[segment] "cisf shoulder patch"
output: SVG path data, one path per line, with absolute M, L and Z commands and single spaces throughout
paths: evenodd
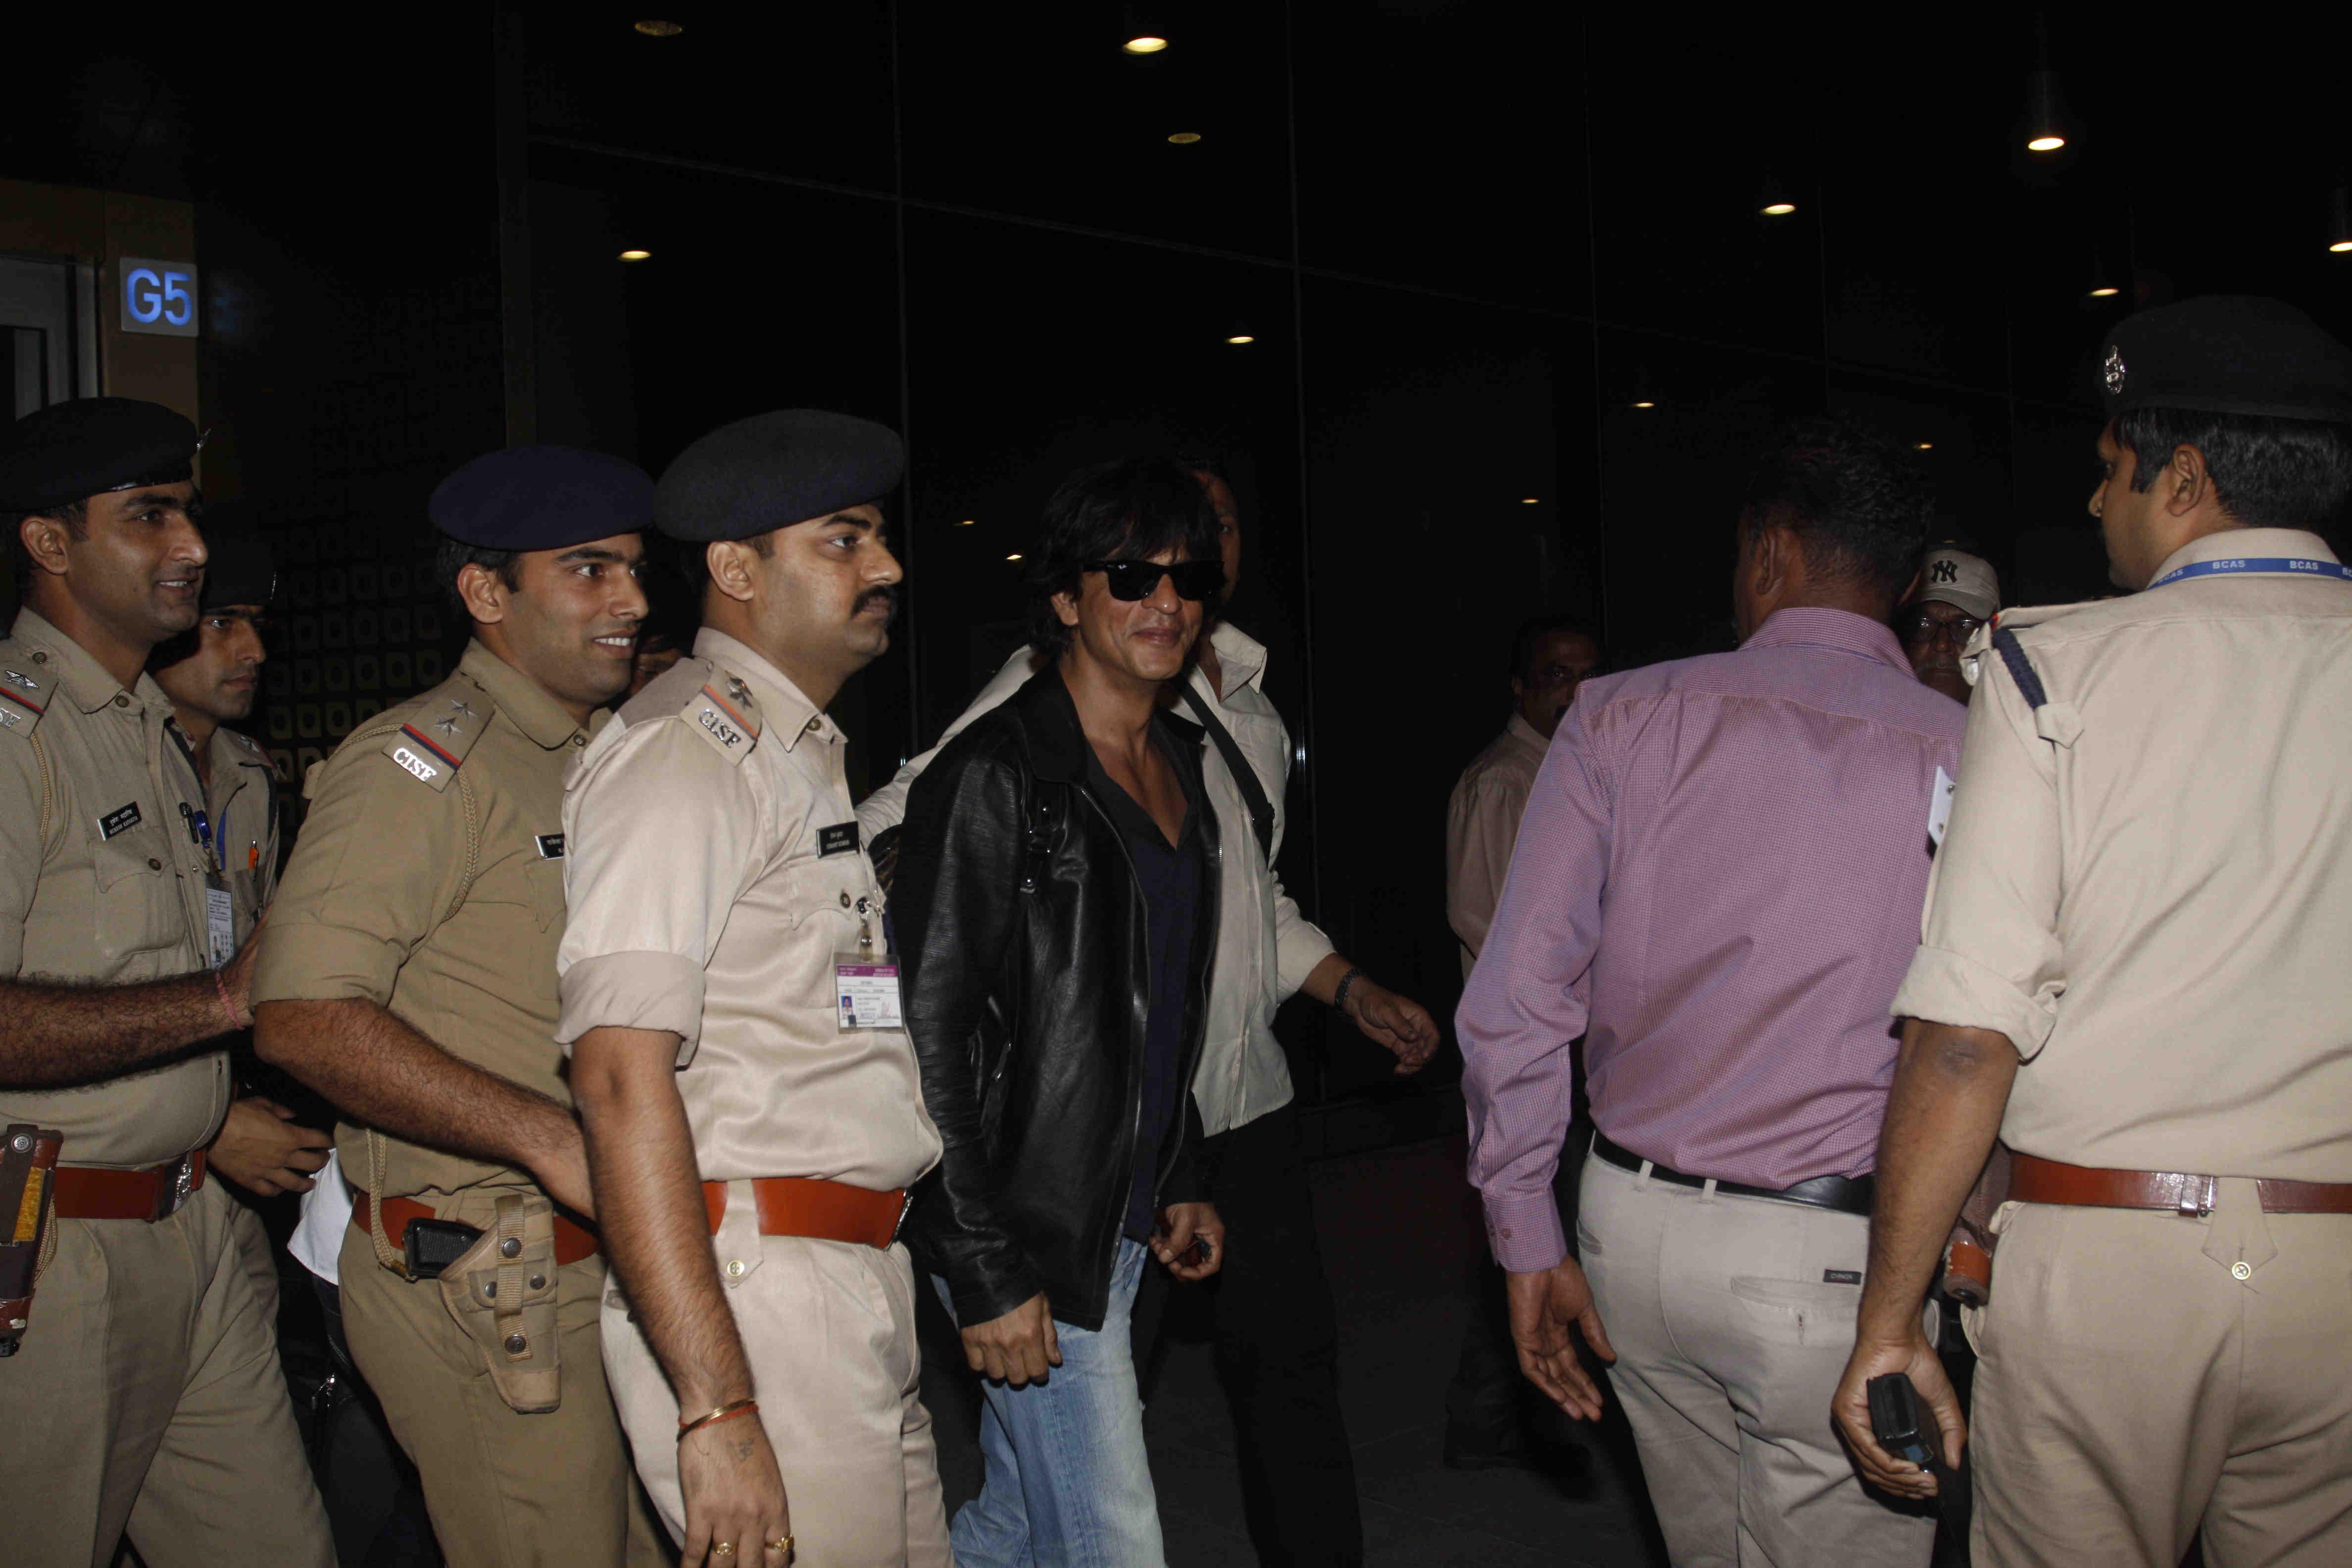
M 389 737 L 383 752 L 404 771 L 436 792 L 445 791 L 496 710 L 487 695 L 468 681 L 455 679 L 424 698 L 410 717 Z
M 739 764 L 756 746 L 761 730 L 758 706 L 747 683 L 715 666 L 710 679 L 697 690 L 680 710 L 680 716 L 732 764 Z

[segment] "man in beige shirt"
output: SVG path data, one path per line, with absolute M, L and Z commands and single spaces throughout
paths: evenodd
M 1503 732 L 1465 769 L 1449 799 L 1446 830 L 1448 920 L 1461 944 L 1462 970 L 1466 979 L 1486 934 L 1506 879 L 1519 822 L 1548 747 L 1580 682 L 1601 667 L 1601 654 L 1598 640 L 1570 616 L 1549 616 L 1524 623 L 1514 636 L 1510 681 L 1514 710 Z
M 794 409 L 722 426 L 688 447 L 663 475 L 655 511 L 663 532 L 702 546 L 704 623 L 691 656 L 643 688 L 584 755 L 564 798 L 570 917 L 562 949 L 560 1039 L 569 1047 L 598 1201 L 619 1284 L 604 1305 L 603 1343 L 637 1468 L 690 1568 L 707 1562 L 784 1568 L 794 1550 L 827 1568 L 951 1563 L 929 1418 L 920 1402 L 911 1262 L 896 1236 L 909 1190 L 940 1155 L 905 1030 L 877 886 L 846 791 L 843 733 L 824 710 L 845 679 L 886 649 L 902 572 L 886 544 L 879 503 L 898 487 L 904 450 L 893 431 L 849 416 Z
M 274 570 L 267 546 L 257 537 L 222 528 L 216 509 L 206 512 L 209 550 L 197 626 L 158 648 L 149 661 L 152 675 L 172 701 L 180 748 L 203 785 L 206 806 L 198 826 L 206 849 L 218 862 L 230 896 L 233 939 L 240 944 L 253 932 L 274 891 L 279 849 L 279 780 L 268 752 L 253 739 L 226 726 L 250 717 L 268 653 L 259 623 L 274 591 Z M 257 1197 L 308 1191 L 332 1142 L 327 1132 L 297 1124 L 293 1110 L 259 1093 L 245 1092 L 233 1100 L 208 1152 L 208 1170 Z M 258 1212 L 239 1201 L 231 1224 L 267 1323 L 277 1321 L 278 1296 L 275 1253 Z M 242 1078 L 251 1067 L 249 1054 L 232 1049 L 232 1070 Z
M 350 1352 L 417 1469 L 443 1556 L 453 1565 L 658 1563 L 662 1543 L 636 1499 L 604 1373 L 595 1323 L 605 1276 L 595 1233 L 570 1215 L 592 1214 L 585 1160 L 557 1046 L 556 952 L 564 924 L 562 778 L 630 677 L 651 479 L 622 459 L 541 446 L 493 453 L 463 466 L 434 492 L 442 577 L 474 631 L 454 676 L 357 730 L 311 777 L 310 809 L 263 935 L 254 986 L 257 1050 L 338 1105 L 340 1165 L 362 1191 L 339 1260 L 341 1304 Z
M 152 404 L 109 398 L 62 404 L 20 420 L 0 437 L 0 506 L 24 605 L 0 650 L 0 1128 L 22 1122 L 63 1132 L 49 1257 L 25 1321 L 0 1323 L 0 1342 L 18 1342 L 0 1363 L 0 1498 L 7 1504 L 6 1559 L 41 1568 L 106 1568 L 126 1533 L 151 1568 L 202 1568 L 226 1562 L 332 1563 L 326 1519 L 308 1474 L 268 1322 L 232 1232 L 233 1201 L 205 1176 L 204 1152 L 228 1104 L 228 1060 L 215 1042 L 245 1025 L 251 949 L 238 949 L 220 865 L 194 826 L 206 797 L 175 732 L 171 700 L 143 668 L 153 647 L 195 625 L 207 552 L 191 516 L 195 429 L 184 416 Z
M 1937 1417 L 1952 1461 L 1966 1434 L 1953 1394 L 1920 1330 L 1919 1304 L 1950 1223 L 1997 1134 L 2016 1154 L 1988 1305 L 1969 1314 L 1980 1358 L 1975 1384 L 1976 1562 L 1982 1564 L 2177 1563 L 2198 1538 L 2212 1568 L 2352 1562 L 2352 1380 L 2343 1373 L 2352 1326 L 2352 575 L 2317 535 L 2352 500 L 2352 353 L 2294 309 L 2268 300 L 2205 298 L 2132 316 L 2111 332 L 2101 366 L 2110 420 L 2098 443 L 2104 475 L 2091 500 L 2123 598 L 2060 611 L 2011 613 L 1970 645 L 1976 680 L 1958 789 L 1931 886 L 1922 943 L 1893 1007 L 1908 1020 L 1879 1156 L 1871 1258 L 1853 1355 L 1833 1412 L 1874 1482 L 1916 1497 L 1936 1483 L 1874 1442 L 1864 1389 L 1869 1376 L 1906 1372 Z

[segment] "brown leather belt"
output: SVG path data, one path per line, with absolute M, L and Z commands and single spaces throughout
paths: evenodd
M 2220 1178 L 2200 1174 L 2084 1168 L 2020 1153 L 2014 1155 L 2010 1197 L 2016 1201 L 2051 1205 L 2171 1211 L 2189 1217 L 2210 1213 L 2218 1200 Z M 2325 1184 L 2263 1178 L 2255 1182 L 2263 1211 L 2284 1214 L 2352 1214 L 2352 1184 Z
M 54 1173 L 54 1213 L 58 1217 L 89 1220 L 135 1220 L 151 1223 L 171 1216 L 204 1184 L 206 1169 L 206 1151 L 200 1149 L 150 1168 L 130 1170 L 58 1164 Z
M 887 1248 L 893 1242 L 908 1204 L 906 1190 L 877 1192 L 828 1180 L 793 1178 L 765 1178 L 752 1181 L 761 1235 L 799 1237 Z M 718 1232 L 727 1209 L 729 1183 L 705 1182 L 702 1186 L 711 1232 Z
M 601 1248 L 597 1233 L 571 1220 L 559 1211 L 554 1215 L 554 1257 L 559 1267 L 571 1265 L 595 1255 Z M 387 1237 L 395 1248 L 401 1246 L 408 1225 L 414 1220 L 436 1218 L 432 1206 L 411 1199 L 394 1197 L 383 1201 L 383 1216 Z M 353 1226 L 364 1232 L 372 1231 L 372 1194 L 362 1191 L 354 1193 Z

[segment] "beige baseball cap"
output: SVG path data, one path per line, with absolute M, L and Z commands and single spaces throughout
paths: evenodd
M 1951 604 L 1977 620 L 1990 619 L 2000 605 L 1998 576 L 1991 564 L 1975 554 L 1941 545 L 1927 552 L 1921 567 L 1921 585 L 1914 602 L 1937 601 Z

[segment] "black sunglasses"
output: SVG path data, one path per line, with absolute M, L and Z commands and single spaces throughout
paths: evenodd
M 1219 560 L 1192 561 L 1168 564 L 1133 558 L 1087 562 L 1081 571 L 1105 573 L 1108 590 L 1113 598 L 1126 602 L 1142 601 L 1156 590 L 1163 574 L 1171 579 L 1180 598 L 1195 602 L 1208 599 L 1223 588 L 1224 569 Z

